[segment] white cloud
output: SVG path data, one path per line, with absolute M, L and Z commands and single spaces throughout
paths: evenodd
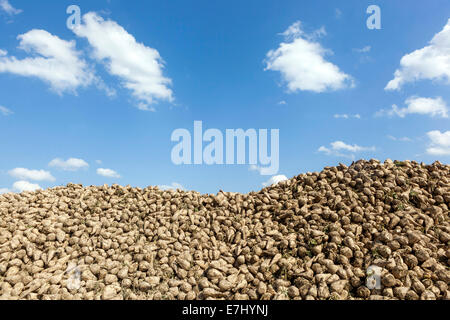
M 19 192 L 30 191 L 35 191 L 41 189 L 41 188 L 38 184 L 34 184 L 27 181 L 18 181 L 13 184 L 13 188 L 14 190 Z
M 163 61 L 158 51 L 139 42 L 121 26 L 114 21 L 110 20 L 106 21 L 95 13 L 91 12 L 83 16 L 83 23 L 73 29 L 76 35 L 87 39 L 89 43 L 93 48 L 93 57 L 97 60 L 103 62 L 106 66 L 107 70 L 111 75 L 119 77 L 122 81 L 123 86 L 131 91 L 134 98 L 137 99 L 137 104 L 141 110 L 152 110 L 148 106 L 159 100 L 173 101 L 173 95 L 172 90 L 168 87 L 171 83 L 170 79 L 163 76 Z
M 27 52 L 31 55 L 24 59 L 20 60 L 13 56 L 0 56 L 0 73 L 10 73 L 28 77 L 36 77 L 50 84 L 51 88 L 55 91 L 60 94 L 65 91 L 75 92 L 75 88 L 87 86 L 96 80 L 94 75 L 88 67 L 86 62 L 80 58 L 80 54 L 75 47 L 75 41 L 66 41 L 44 30 L 36 30 L 36 29 L 18 36 L 20 43 L 19 48 Z
M 371 51 L 371 46 L 367 45 L 369 46 L 366 46 L 362 48 L 357 48 L 353 50 L 359 53 L 367 53 Z
M 4 116 L 8 116 L 13 114 L 13 112 L 7 108 L 3 106 L 0 106 L 0 113 L 4 115 Z
M 435 131 L 431 131 L 427 133 L 428 136 L 431 141 L 431 146 L 427 149 L 427 153 L 433 155 L 450 155 L 450 131 L 448 131 L 441 133 L 440 131 L 436 130 Z
M 96 170 L 97 174 L 105 177 L 112 178 L 121 178 L 121 177 L 116 171 L 109 169 L 100 168 Z
M 313 41 L 317 39 L 327 35 L 327 33 L 325 27 L 323 26 L 316 30 L 315 30 L 309 34 L 304 32 L 302 29 L 302 25 L 301 21 L 297 21 L 288 27 L 288 29 L 283 32 L 278 34 L 284 37 L 286 41 L 291 41 L 297 38 L 302 37 L 306 38 L 308 40 Z
M 450 19 L 449 19 L 443 29 L 433 37 L 428 46 L 417 50 L 402 57 L 400 63 L 400 68 L 395 71 L 393 80 L 388 83 L 385 90 L 399 90 L 405 83 L 412 82 L 419 80 L 443 80 L 450 84 Z
M 285 39 L 290 40 L 292 40 L 298 37 L 305 35 L 304 31 L 301 28 L 301 21 L 297 21 L 287 28 L 283 33 L 279 33 L 279 35 L 281 35 L 285 37 Z
M 338 20 L 339 19 L 342 17 L 342 11 L 338 8 L 336 8 L 335 11 L 335 16 Z
M 157 187 L 162 190 L 175 190 L 177 189 L 185 191 L 184 190 L 186 189 L 180 184 L 175 182 L 170 185 L 161 185 Z
M 428 115 L 432 117 L 437 117 L 448 118 L 448 114 L 449 110 L 445 102 L 441 97 L 433 98 L 414 97 L 410 97 L 404 102 L 408 107 L 400 108 L 394 104 L 390 110 L 386 110 L 382 109 L 375 114 L 377 116 L 398 116 L 402 118 L 409 114 L 413 114 Z
M 412 142 L 412 139 L 408 137 L 397 137 L 390 135 L 388 135 L 387 138 L 394 141 L 407 142 Z
M 1 9 L 7 13 L 7 14 L 12 15 L 16 15 L 22 12 L 22 10 L 14 8 L 9 2 L 8 0 L 0 0 L 0 9 Z
M 65 171 L 76 171 L 82 169 L 88 168 L 89 164 L 85 161 L 81 159 L 73 158 L 67 159 L 69 160 L 65 160 L 58 158 L 52 160 L 49 164 L 50 167 L 55 167 L 61 169 Z
M 9 189 L 5 188 L 0 188 L 0 195 L 3 194 L 8 193 L 11 191 Z
M 24 168 L 15 168 L 15 169 L 8 171 L 9 175 L 15 178 L 24 180 L 43 181 L 55 181 L 56 179 L 52 176 L 50 172 L 42 170 L 31 170 Z
M 330 144 L 330 147 L 321 146 L 317 151 L 322 152 L 328 155 L 332 155 L 346 157 L 353 157 L 353 155 L 352 154 L 361 152 L 372 151 L 376 151 L 375 147 L 364 147 L 356 145 L 350 145 L 345 143 L 341 141 L 335 141 Z M 347 152 L 351 154 L 349 154 L 343 153 L 341 152 Z
M 285 181 L 289 179 L 284 175 L 278 175 L 271 177 L 269 180 L 261 184 L 266 187 L 267 186 L 275 185 L 283 181 Z
M 266 66 L 265 70 L 279 71 L 287 84 L 289 92 L 304 91 L 322 92 L 329 91 L 333 91 L 353 86 L 353 82 L 352 77 L 340 71 L 338 67 L 324 59 L 325 55 L 331 52 L 323 47 L 314 39 L 325 34 L 325 29 L 322 28 L 310 35 L 304 33 L 301 27 L 301 22 L 297 21 L 281 34 L 285 37 L 285 42 L 281 43 L 278 49 L 267 52 Z
M 332 149 L 337 151 L 344 150 L 352 152 L 357 152 L 370 150 L 374 150 L 374 148 L 373 147 L 367 148 L 368 147 L 363 147 L 356 145 L 349 145 L 341 141 L 337 141 L 332 143 L 331 142 Z
M 287 104 L 286 101 L 283 100 L 279 102 L 278 105 L 286 105 Z
M 96 160 L 94 161 L 98 164 L 102 164 L 102 161 L 100 160 Z
M 326 36 L 327 34 L 326 30 L 324 26 L 322 26 L 322 27 L 314 31 L 309 35 L 305 35 L 305 36 L 307 39 L 312 41 L 319 38 Z
M 139 110 L 152 112 L 156 112 L 156 109 L 154 107 L 147 105 L 149 104 L 145 102 L 138 102 L 136 106 Z
M 354 115 L 350 114 L 351 115 L 347 114 L 336 114 L 335 113 L 334 118 L 339 119 L 341 118 L 344 119 L 354 118 L 359 119 L 361 118 L 360 114 L 352 114 Z

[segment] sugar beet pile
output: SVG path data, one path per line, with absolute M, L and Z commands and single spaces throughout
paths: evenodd
M 306 299 L 450 299 L 450 248 L 449 208 L 450 204 L 450 166 L 438 162 L 428 165 L 411 162 L 361 160 L 349 166 L 326 167 L 321 173 L 307 173 L 257 192 L 246 194 L 220 192 L 216 195 L 203 195 L 196 192 L 164 191 L 151 187 L 144 189 L 118 186 L 86 187 L 72 184 L 34 193 L 0 195 L 0 298 L 5 299 Z

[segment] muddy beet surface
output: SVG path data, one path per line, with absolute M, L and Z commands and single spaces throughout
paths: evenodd
M 449 208 L 450 204 L 450 166 L 438 162 L 428 165 L 412 162 L 361 160 L 349 166 L 326 167 L 322 172 L 302 174 L 288 181 L 248 194 L 220 192 L 216 195 L 203 195 L 196 192 L 162 191 L 155 187 L 143 189 L 119 186 L 85 187 L 74 185 L 29 193 L 0 195 L 0 299 L 198 299 L 402 299 L 417 300 L 450 299 L 450 248 Z

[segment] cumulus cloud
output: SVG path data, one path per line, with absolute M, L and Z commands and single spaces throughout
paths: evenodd
M 52 160 L 49 164 L 50 167 L 53 167 L 61 169 L 65 171 L 76 171 L 82 169 L 88 168 L 89 164 L 85 161 L 83 159 L 71 158 L 67 159 L 69 160 L 65 160 L 58 158 Z
M 450 84 L 450 19 L 449 19 L 443 29 L 433 37 L 428 46 L 417 50 L 402 57 L 400 63 L 400 68 L 395 71 L 394 78 L 387 85 L 385 90 L 399 90 L 405 83 L 418 81 L 419 80 L 442 80 Z
M 80 37 L 86 38 L 93 49 L 93 56 L 96 60 L 104 63 L 108 72 L 112 75 L 121 79 L 123 86 L 131 91 L 133 97 L 137 100 L 137 104 L 141 110 L 153 110 L 148 106 L 159 100 L 173 102 L 173 95 L 172 91 L 169 87 L 171 80 L 163 76 L 163 71 L 164 63 L 158 51 L 139 42 L 121 26 L 114 21 L 110 20 L 106 21 L 95 13 L 91 12 L 83 16 L 83 23 L 73 29 L 76 35 Z
M 413 114 L 428 115 L 434 117 L 448 118 L 448 114 L 449 110 L 444 100 L 440 97 L 434 98 L 414 97 L 410 97 L 404 102 L 408 107 L 400 108 L 394 104 L 390 110 L 386 110 L 382 109 L 375 114 L 377 116 L 398 116 L 402 118 L 409 114 Z
M 15 178 L 23 180 L 44 181 L 55 181 L 56 179 L 52 176 L 50 172 L 43 170 L 31 170 L 24 168 L 15 168 L 15 169 L 8 171 L 9 175 Z
M 5 188 L 0 188 L 0 194 L 10 193 L 9 192 L 11 191 L 9 189 Z
M 275 185 L 283 181 L 285 181 L 289 179 L 284 175 L 278 175 L 271 177 L 269 180 L 261 184 L 266 187 L 268 186 Z
M 105 177 L 112 178 L 121 178 L 121 176 L 115 171 L 110 169 L 100 168 L 96 170 L 97 174 Z
M 18 181 L 13 184 L 13 188 L 14 190 L 19 192 L 30 191 L 35 191 L 41 189 L 42 189 L 38 184 L 34 184 L 27 181 Z
M 364 147 L 356 145 L 357 144 L 353 145 L 347 144 L 341 141 L 335 141 L 330 144 L 330 147 L 321 146 L 317 151 L 322 152 L 328 155 L 332 155 L 345 157 L 349 157 L 353 158 L 354 154 L 357 153 L 369 151 L 375 151 L 375 147 Z
M 431 143 L 428 149 L 427 148 L 427 153 L 431 155 L 450 155 L 450 131 L 442 132 L 442 133 L 436 129 L 435 131 L 431 131 L 427 133 L 427 135 L 430 139 Z
M 30 56 L 21 60 L 13 56 L 4 55 L 0 55 L 0 73 L 10 73 L 27 77 L 35 77 L 50 84 L 51 88 L 58 93 L 62 93 L 66 91 L 74 92 L 79 87 L 87 86 L 96 80 L 95 76 L 89 68 L 86 62 L 80 57 L 80 53 L 75 49 L 75 41 L 66 41 L 44 30 L 40 30 L 34 29 L 17 37 L 20 41 L 19 48 L 29 53 Z
M 175 182 L 169 185 L 161 185 L 157 187 L 162 190 L 177 190 L 177 189 L 181 190 L 185 190 L 185 188 L 180 184 Z
M 325 29 L 322 28 L 310 34 L 306 34 L 301 28 L 301 22 L 297 21 L 281 34 L 285 37 L 285 42 L 281 43 L 278 49 L 268 51 L 266 59 L 266 66 L 265 70 L 279 71 L 290 92 L 305 91 L 321 92 L 338 90 L 353 86 L 353 82 L 352 77 L 344 73 L 335 65 L 325 60 L 325 56 L 332 51 L 323 48 L 315 39 L 326 34 Z
M 7 14 L 12 15 L 16 15 L 22 12 L 22 10 L 21 9 L 17 9 L 12 6 L 9 2 L 8 0 L 0 0 L 0 9 L 7 13 Z
M 13 112 L 7 108 L 3 106 L 0 106 L 0 113 L 5 116 L 8 116 L 13 114 Z
M 306 33 L 302 30 L 301 25 L 301 21 L 297 21 L 290 26 L 289 26 L 287 30 L 282 33 L 278 34 L 283 36 L 287 40 L 295 40 L 296 38 L 303 37 L 311 41 L 324 36 L 327 34 L 324 26 L 316 30 L 309 34 Z

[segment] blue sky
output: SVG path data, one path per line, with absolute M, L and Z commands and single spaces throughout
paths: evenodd
M 204 193 L 215 193 L 219 190 L 238 192 L 258 190 L 265 184 L 331 166 L 359 159 L 408 159 L 430 163 L 436 160 L 447 163 L 450 157 L 450 130 L 448 110 L 450 103 L 450 2 L 443 0 L 429 2 L 417 1 L 255 1 L 40 1 L 0 0 L 0 192 L 17 191 L 76 183 L 87 185 L 117 184 L 144 187 L 151 185 L 182 187 Z M 192 131 L 195 120 L 202 121 L 205 129 L 279 129 L 279 171 L 274 177 L 262 175 L 248 165 L 174 165 L 171 160 L 171 151 L 176 144 L 170 140 L 173 130 L 184 128 Z M 72 30 L 66 26 L 68 5 L 79 5 L 83 19 L 80 26 Z M 381 11 L 381 29 L 367 29 L 368 5 L 378 5 Z

